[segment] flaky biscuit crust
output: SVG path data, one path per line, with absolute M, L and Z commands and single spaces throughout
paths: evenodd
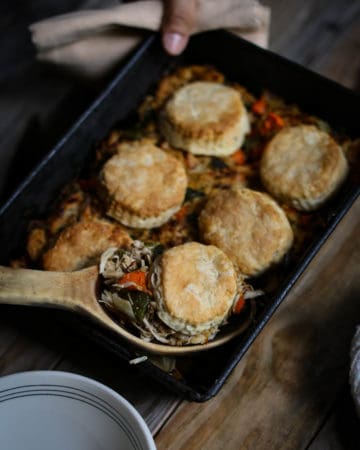
M 184 166 L 180 160 L 160 149 L 148 140 L 121 144 L 117 153 L 105 163 L 101 175 L 102 183 L 109 199 L 107 214 L 128 226 L 146 228 L 160 225 L 166 222 L 174 212 L 179 209 L 184 199 L 187 185 L 187 178 Z
M 61 232 L 54 246 L 43 255 L 43 266 L 45 270 L 58 271 L 72 271 L 81 269 L 90 265 L 98 263 L 101 255 L 104 251 L 110 247 L 121 247 L 129 245 L 132 240 L 126 231 L 121 228 L 121 226 L 102 220 L 93 219 L 95 220 L 84 220 L 68 227 Z
M 300 210 L 314 210 L 331 196 L 343 181 L 348 171 L 348 165 L 341 148 L 330 135 L 311 125 L 300 125 L 295 127 L 290 127 L 282 130 L 270 141 L 265 150 L 261 161 L 260 172 L 263 183 L 267 189 L 275 197 Z
M 210 197 L 199 217 L 199 226 L 203 241 L 216 246 L 225 252 L 240 272 L 247 276 L 258 275 L 272 265 L 280 260 L 292 245 L 293 233 L 284 211 L 266 194 L 245 188 L 219 192 Z
M 232 153 L 242 145 L 245 135 L 249 130 L 249 122 L 246 110 L 241 98 L 241 94 L 236 90 L 218 83 L 198 81 L 186 85 L 178 90 L 167 103 L 160 115 L 160 128 L 164 136 L 172 146 L 183 149 L 195 154 L 224 156 Z
M 187 332 L 187 326 L 193 332 L 199 332 L 219 324 L 226 318 L 233 303 L 237 290 L 237 276 L 233 265 L 230 260 L 220 249 L 195 242 L 190 242 L 170 249 L 164 252 L 157 264 L 158 285 L 154 292 L 155 297 L 158 301 L 160 312 L 165 313 L 167 322 L 172 321 L 171 325 L 176 329 Z

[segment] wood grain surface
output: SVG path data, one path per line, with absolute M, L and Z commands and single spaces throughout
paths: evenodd
M 62 329 L 61 325 L 46 326 L 40 318 L 29 311 L 2 307 L 0 313 L 0 375 L 27 370 L 42 369 L 67 370 L 94 378 L 107 384 L 128 399 L 142 414 L 156 438 L 157 449 L 330 449 L 339 450 L 360 448 L 359 427 L 348 388 L 349 346 L 355 327 L 360 321 L 360 246 L 359 239 L 360 205 L 358 200 L 316 257 L 215 398 L 203 404 L 186 402 L 136 370 L 74 332 Z M 44 17 L 80 8 L 93 8 L 115 4 L 115 0 L 98 0 L 15 2 L 4 0 L 0 7 L 0 28 L 2 68 L 0 75 L 0 185 L 3 200 L 34 163 L 44 155 L 95 97 L 107 80 L 89 84 L 40 64 L 36 61 L 26 28 L 29 23 Z M 356 0 L 269 0 L 264 2 L 272 6 L 271 49 L 351 88 L 360 91 L 360 3 Z

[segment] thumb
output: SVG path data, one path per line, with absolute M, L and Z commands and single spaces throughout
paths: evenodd
M 163 45 L 166 51 L 171 54 L 174 55 L 180 54 L 185 48 L 188 42 L 190 35 L 194 29 L 196 22 L 198 6 L 198 0 L 165 0 L 163 21 L 162 28 L 162 37 Z

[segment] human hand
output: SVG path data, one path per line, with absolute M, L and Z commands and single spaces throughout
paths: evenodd
M 164 13 L 162 25 L 162 40 L 165 50 L 172 55 L 179 55 L 185 48 L 191 34 L 194 30 L 196 24 L 199 7 L 198 0 L 164 0 Z

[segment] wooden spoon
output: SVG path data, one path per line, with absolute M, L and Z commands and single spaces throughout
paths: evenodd
M 58 308 L 75 312 L 93 320 L 116 333 L 143 352 L 171 356 L 186 354 L 209 349 L 225 343 L 243 331 L 244 324 L 237 328 L 221 335 L 208 343 L 188 346 L 173 346 L 149 342 L 145 341 L 129 332 L 111 318 L 104 310 L 98 302 L 98 284 L 99 276 L 98 267 L 94 266 L 74 272 L 59 272 L 24 269 L 16 269 L 0 266 L 0 304 L 6 304 Z

